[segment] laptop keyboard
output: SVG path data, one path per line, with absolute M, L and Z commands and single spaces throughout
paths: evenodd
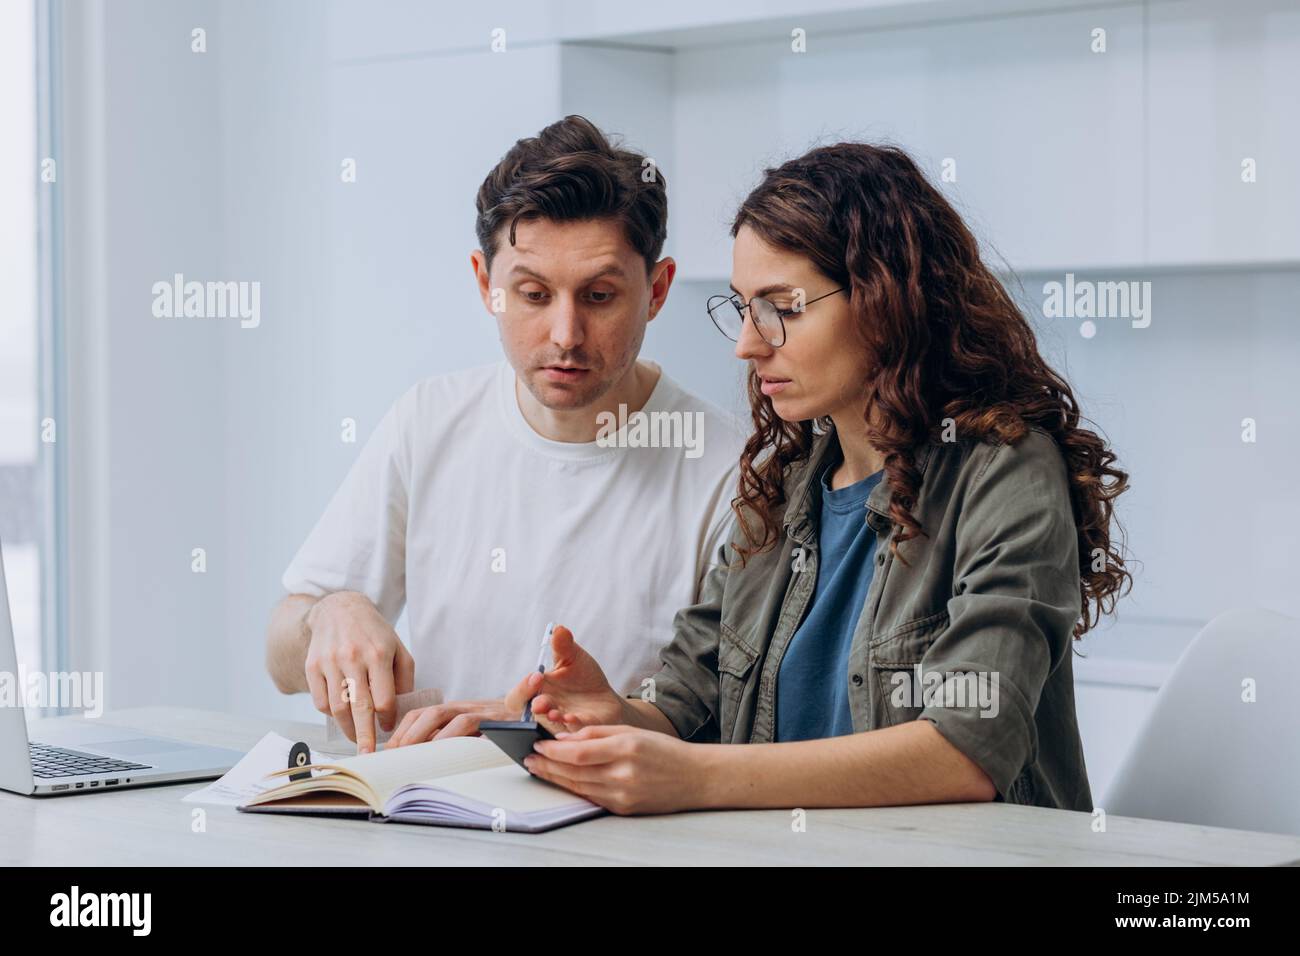
M 149 769 L 151 765 L 144 765 L 37 743 L 29 743 L 29 750 L 33 776 L 40 778 L 49 778 L 121 771 Z

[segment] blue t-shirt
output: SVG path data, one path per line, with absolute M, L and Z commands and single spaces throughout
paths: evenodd
M 883 469 L 845 488 L 833 490 L 826 485 L 831 469 L 822 478 L 816 588 L 811 607 L 790 642 L 780 666 L 776 690 L 775 741 L 811 740 L 853 733 L 848 694 L 848 663 L 853 634 L 862 612 L 873 576 L 876 533 L 866 522 L 866 500 L 884 475 Z

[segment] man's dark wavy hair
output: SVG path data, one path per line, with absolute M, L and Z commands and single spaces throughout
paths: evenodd
M 507 240 L 514 246 L 516 224 L 521 220 L 543 218 L 558 222 L 610 219 L 620 223 L 631 246 L 645 259 L 648 273 L 660 257 L 667 233 L 667 195 L 664 177 L 646 156 L 614 145 L 603 132 L 583 116 L 571 115 L 544 128 L 537 136 L 520 139 L 485 178 L 476 197 L 476 234 L 489 268 L 498 249 L 501 227 L 508 226 Z

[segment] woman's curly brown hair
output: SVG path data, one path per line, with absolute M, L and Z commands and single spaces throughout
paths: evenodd
M 1073 635 L 1080 639 L 1133 583 L 1119 544 L 1113 544 L 1114 499 L 1128 488 L 1128 474 L 1114 466 L 1116 456 L 1096 433 L 1081 427 L 1079 407 L 1069 386 L 1040 356 L 1033 330 L 999 280 L 980 258 L 978 242 L 957 213 L 903 150 L 893 147 L 843 143 L 819 148 L 766 172 L 760 184 L 743 202 L 732 225 L 732 236 L 747 226 L 769 244 L 807 257 L 829 278 L 847 289 L 867 355 L 866 418 L 871 442 L 884 456 L 884 469 L 892 490 L 889 509 L 897 529 L 889 548 L 903 561 L 898 545 L 926 533 L 912 513 L 921 479 L 913 450 L 940 435 L 944 420 L 951 418 L 959 435 L 1014 445 L 1035 424 L 1053 436 L 1066 462 L 1078 540 L 1082 613 Z M 782 422 L 751 366 L 747 387 L 755 430 L 741 454 L 739 496 L 731 503 L 749 546 L 736 547 L 742 560 L 777 543 L 786 469 L 809 456 L 814 436 L 814 421 Z

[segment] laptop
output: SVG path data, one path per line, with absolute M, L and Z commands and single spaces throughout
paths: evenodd
M 100 724 L 96 718 L 83 721 L 59 721 L 57 729 L 42 730 L 40 741 L 29 740 L 23 703 L 26 689 L 20 675 L 4 574 L 3 555 L 0 548 L 0 679 L 13 681 L 13 700 L 0 701 L 0 789 L 33 796 L 59 796 L 219 777 L 244 756 L 239 752 L 142 734 L 137 731 Z

